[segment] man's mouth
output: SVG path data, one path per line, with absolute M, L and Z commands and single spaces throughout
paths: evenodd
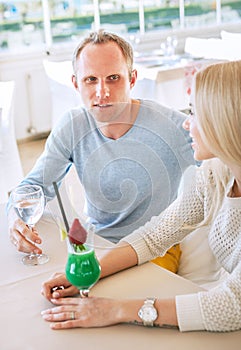
M 106 103 L 108 104 L 103 104 L 95 103 L 97 104 L 93 104 L 93 108 L 94 107 L 104 108 L 111 107 L 111 104 Z

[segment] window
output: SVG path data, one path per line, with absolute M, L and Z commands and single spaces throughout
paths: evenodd
M 0 50 L 7 49 L 12 49 L 17 50 L 19 47 L 39 45 L 40 43 L 44 43 L 45 37 L 44 39 L 43 16 L 42 5 L 41 1 L 11 1 L 0 1 Z
M 51 31 L 53 42 L 60 42 L 72 40 L 74 41 L 80 36 L 81 36 L 91 29 L 95 20 L 96 15 L 95 12 L 95 8 L 93 5 L 93 0 L 79 1 L 63 1 L 56 0 L 52 1 L 49 1 L 49 7 L 51 23 Z
M 131 35 L 132 34 L 171 29 L 196 28 L 223 23 L 237 22 L 241 22 L 241 0 L 232 1 L 222 0 L 205 0 L 201 1 L 193 0 L 92 0 L 35 0 L 31 1 L 13 0 L 0 1 L 0 51 L 8 49 L 44 44 L 48 46 L 57 43 L 75 41 L 79 36 L 83 36 L 87 31 L 101 27 L 120 33 Z

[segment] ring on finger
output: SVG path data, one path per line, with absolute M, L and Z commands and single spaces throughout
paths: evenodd
M 79 291 L 80 295 L 81 298 L 85 298 L 88 297 L 89 293 L 89 290 L 87 289 L 83 290 L 81 290 Z
M 71 313 L 71 320 L 75 320 L 75 312 L 73 310 Z

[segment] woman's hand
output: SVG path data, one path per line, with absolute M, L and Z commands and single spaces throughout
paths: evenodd
M 128 322 L 136 320 L 139 307 L 142 305 L 143 301 L 137 300 L 119 300 L 106 298 L 92 297 L 88 297 L 84 298 L 71 298 L 51 299 L 51 302 L 58 306 L 42 311 L 41 314 L 44 320 L 51 322 L 50 327 L 55 330 L 62 329 L 82 327 L 82 328 L 97 327 L 102 327 L 124 322 Z
M 60 329 L 75 328 L 82 327 L 80 328 L 103 327 L 121 323 L 131 323 L 137 325 L 144 325 L 138 315 L 138 311 L 144 303 L 144 299 L 117 299 L 94 297 L 86 297 L 84 298 L 69 298 L 51 299 L 51 302 L 56 305 L 55 307 L 42 311 L 41 316 L 47 321 L 51 322 L 50 327 L 56 330 Z M 167 299 L 156 299 L 155 306 L 157 310 L 158 316 L 155 322 L 155 326 L 178 329 L 178 324 L 176 310 L 175 298 L 171 298 Z
M 70 283 L 66 278 L 65 274 L 63 273 L 55 273 L 51 278 L 42 284 L 41 294 L 47 299 L 49 300 L 53 299 L 62 298 L 68 296 L 73 296 L 77 294 L 79 292 L 77 288 L 70 284 Z

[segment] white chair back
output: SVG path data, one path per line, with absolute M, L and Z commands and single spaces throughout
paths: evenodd
M 75 90 L 73 85 L 71 79 L 73 73 L 71 61 L 63 61 L 59 62 L 44 60 L 43 64 L 48 80 L 51 95 L 52 109 L 52 128 L 64 113 L 72 108 L 79 106 L 81 103 L 81 98 L 77 91 Z
M 15 83 L 12 81 L 0 82 L 0 203 L 6 202 L 8 198 L 8 194 L 23 178 L 23 172 L 15 136 L 14 124 L 13 115 L 13 104 Z

